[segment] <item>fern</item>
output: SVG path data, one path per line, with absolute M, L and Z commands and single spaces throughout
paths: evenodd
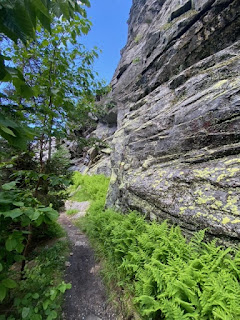
M 161 307 L 159 302 L 154 299 L 153 297 L 147 295 L 143 295 L 138 298 L 135 299 L 135 303 L 136 301 L 139 305 L 141 310 L 141 312 L 143 315 L 144 316 L 153 316 L 156 312 L 160 310 Z
M 123 288 L 128 288 L 134 297 L 134 301 L 143 319 L 172 320 L 240 320 L 240 250 L 226 249 L 216 245 L 216 240 L 207 243 L 203 242 L 206 230 L 202 230 L 194 235 L 188 243 L 182 234 L 180 227 L 169 227 L 166 221 L 160 224 L 147 222 L 136 212 L 125 215 L 109 210 L 103 211 L 103 205 L 106 194 L 106 186 L 103 192 L 96 189 L 96 184 L 100 185 L 96 178 L 92 179 L 88 177 L 75 175 L 75 190 L 80 184 L 83 195 L 75 194 L 80 197 L 90 196 L 92 204 L 87 215 L 81 223 L 92 240 L 97 239 L 98 251 L 106 258 L 114 273 L 119 285 Z M 105 276 L 112 279 L 113 274 Z M 95 186 L 90 185 L 95 182 Z

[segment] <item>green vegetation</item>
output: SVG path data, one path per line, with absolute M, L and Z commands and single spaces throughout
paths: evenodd
M 134 39 L 134 41 L 137 45 L 139 43 L 142 38 L 142 35 L 138 34 Z
M 79 201 L 86 201 L 90 200 L 92 202 L 90 207 L 89 212 L 94 212 L 94 210 L 103 210 L 105 204 L 107 189 L 108 191 L 109 179 L 102 175 L 88 176 L 90 175 L 83 175 L 79 172 L 75 172 L 73 176 L 73 186 L 69 189 L 72 191 L 78 190 L 73 194 L 72 200 Z
M 17 319 L 36 320 L 46 319 L 51 320 L 60 318 L 63 293 L 72 286 L 62 281 L 65 264 L 65 259 L 68 252 L 68 243 L 65 241 L 56 241 L 52 244 L 49 244 L 48 247 L 41 247 L 34 251 L 33 251 L 26 264 L 25 273 L 25 280 L 20 282 L 18 286 L 12 290 L 9 300 L 12 307 L 8 308 L 8 304 L 3 305 L 5 309 L 4 311 L 5 315 L 0 316 L 0 320 L 13 320 Z M 18 266 L 16 265 L 12 271 L 13 277 L 17 278 L 19 275 Z M 9 287 L 11 284 L 9 281 Z
M 88 0 L 77 1 L 67 0 L 13 0 L 9 1 L 1 1 L 0 10 L 0 131 L 0 286 L 1 319 L 16 319 L 50 320 L 57 318 L 57 312 L 59 307 L 58 298 L 69 286 L 56 278 L 57 266 L 51 267 L 53 263 L 61 264 L 61 257 L 54 256 L 45 261 L 34 260 L 31 267 L 28 261 L 40 242 L 57 236 L 62 236 L 62 232 L 57 224 L 58 211 L 67 195 L 66 189 L 69 185 L 70 175 L 68 171 L 70 163 L 70 154 L 61 145 L 63 137 L 69 139 L 74 135 L 76 126 L 81 123 L 88 124 L 91 120 L 89 114 L 95 112 L 94 102 L 96 93 L 101 93 L 101 83 L 95 80 L 95 74 L 92 68 L 93 60 L 98 57 L 97 48 L 88 51 L 80 44 L 79 37 L 87 34 L 91 27 L 91 22 L 87 19 L 85 6 L 91 6 Z M 61 256 L 63 251 L 55 247 L 55 251 Z M 52 252 L 50 248 L 45 254 L 46 258 Z M 46 270 L 47 265 L 52 271 Z M 20 269 L 14 273 L 15 268 Z
M 87 200 L 88 194 L 93 202 L 86 217 L 80 219 L 78 223 L 86 232 L 95 245 L 100 256 L 106 258 L 107 269 L 109 273 L 104 276 L 111 281 L 116 280 L 121 290 L 131 297 L 138 311 L 143 319 L 190 320 L 234 320 L 240 318 L 240 308 L 239 304 L 240 294 L 240 251 L 232 248 L 225 249 L 217 245 L 215 240 L 208 243 L 204 242 L 205 231 L 203 230 L 195 234 L 189 242 L 181 233 L 180 227 L 169 226 L 166 221 L 161 224 L 147 222 L 136 212 L 125 215 L 109 210 L 104 211 L 104 195 L 101 190 L 103 177 L 92 177 L 76 174 L 74 178 L 75 189 L 81 184 L 81 188 L 74 197 L 76 200 L 81 199 Z M 106 184 L 104 184 L 105 194 L 106 195 Z M 97 195 L 101 195 L 100 202 Z
M 134 63 L 132 64 L 136 64 L 140 62 L 140 58 L 138 57 L 136 58 L 134 58 L 132 62 Z
M 67 46 L 63 39 L 66 27 L 71 29 L 67 39 L 71 42 L 76 41 L 76 37 L 81 34 L 87 34 L 90 28 L 91 23 L 86 19 L 86 12 L 84 5 L 91 6 L 88 0 L 81 1 L 81 5 L 70 0 L 61 1 L 55 0 L 44 1 L 44 0 L 14 0 L 10 1 L 1 1 L 0 14 L 0 41 L 1 45 L 0 60 L 0 81 L 11 84 L 18 96 L 17 103 L 9 103 L 10 112 L 6 114 L 1 109 L 0 119 L 0 135 L 10 143 L 16 146 L 26 147 L 26 142 L 31 139 L 34 135 L 24 122 L 29 118 L 28 112 L 32 109 L 28 106 L 27 110 L 23 110 L 24 99 L 28 99 L 34 96 L 37 106 L 39 104 L 38 100 L 43 90 L 48 91 L 48 97 L 53 96 L 54 92 L 49 91 L 55 87 L 53 81 L 56 76 L 56 61 L 59 61 L 59 45 L 65 56 Z M 48 85 L 44 88 L 43 79 L 39 78 L 39 82 L 35 80 L 36 73 L 40 74 L 48 80 Z M 15 44 L 15 49 L 25 51 L 24 54 L 14 58 L 14 42 Z M 82 79 L 86 79 L 90 73 L 83 67 Z M 49 68 L 44 68 L 44 59 L 49 65 L 52 72 L 48 72 Z M 9 94 L 1 94 L 1 98 L 9 98 Z M 1 108 L 6 108 L 6 103 L 1 102 Z M 58 70 L 63 72 L 64 63 Z M 50 52 L 48 47 L 52 45 L 54 46 Z M 39 65 L 39 57 L 42 61 L 43 65 Z M 54 101 L 49 101 L 49 106 L 54 104 Z M 65 98 L 57 93 L 58 98 Z M 33 42 L 38 50 L 34 50 Z M 57 25 L 61 25 L 62 29 L 57 28 Z M 31 60 L 31 70 L 28 66 Z M 45 52 L 41 51 L 45 45 Z M 7 46 L 11 50 L 4 50 Z M 50 78 L 46 77 L 47 72 Z M 40 36 L 42 41 L 38 41 Z M 37 55 L 41 52 L 42 56 Z M 41 112 L 38 108 L 37 113 Z M 85 54 L 82 49 L 83 56 Z M 42 73 L 38 71 L 40 68 Z
M 66 211 L 66 214 L 72 216 L 70 215 L 74 215 L 80 211 L 76 209 L 70 209 Z

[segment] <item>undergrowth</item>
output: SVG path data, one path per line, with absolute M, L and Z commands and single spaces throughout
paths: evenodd
M 102 203 L 105 199 L 99 181 L 104 179 L 97 177 L 82 176 L 76 174 L 74 180 L 76 184 L 75 188 L 82 186 L 78 194 L 86 200 L 85 195 L 91 195 L 92 204 L 85 218 L 80 220 L 79 224 L 85 230 L 92 241 L 97 245 L 99 253 L 104 256 L 111 267 L 112 274 L 118 281 L 119 287 L 126 289 L 132 294 L 134 303 L 143 319 L 188 320 L 235 320 L 240 319 L 240 251 L 232 248 L 224 248 L 216 245 L 216 241 L 204 243 L 204 230 L 195 234 L 190 241 L 186 241 L 179 227 L 168 225 L 167 221 L 160 224 L 153 222 L 146 222 L 142 216 L 135 212 L 125 215 L 109 210 L 104 211 Z M 103 189 L 106 195 L 106 186 L 108 179 Z M 96 196 L 101 194 L 101 200 Z M 77 193 L 74 200 L 78 200 Z
M 104 210 L 106 196 L 109 184 L 109 179 L 102 175 L 88 176 L 90 175 L 82 175 L 78 172 L 75 172 L 73 176 L 73 186 L 71 186 L 71 191 L 74 193 L 71 200 L 80 201 L 91 201 L 91 205 L 88 211 L 89 213 L 97 211 L 96 212 Z
M 40 247 L 36 247 L 35 249 L 28 258 L 24 272 L 24 278 L 20 281 L 18 281 L 20 274 L 20 272 L 17 265 L 11 270 L 13 278 L 18 282 L 17 288 L 13 289 L 9 298 L 9 303 L 7 303 L 0 308 L 0 320 L 44 320 L 61 319 L 61 308 L 64 292 L 72 286 L 64 282 L 63 277 L 65 266 L 66 257 L 69 251 L 69 246 L 67 240 L 53 239 L 48 244 L 44 243 Z M 64 235 L 59 226 L 56 230 L 56 236 L 60 235 Z
M 66 214 L 72 216 L 70 215 L 74 215 L 80 211 L 77 209 L 70 209 L 66 211 Z

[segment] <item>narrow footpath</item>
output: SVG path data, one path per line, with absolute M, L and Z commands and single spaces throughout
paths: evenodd
M 75 216 L 71 217 L 64 212 L 60 214 L 59 222 L 64 228 L 66 231 L 71 244 L 71 252 L 69 260 L 66 264 L 66 272 L 65 281 L 72 283 L 72 288 L 66 291 L 63 308 L 63 320 L 116 320 L 117 317 L 113 309 L 108 302 L 104 286 L 101 279 L 98 274 L 100 267 L 95 260 L 93 251 L 86 236 L 73 224 L 74 219 L 84 215 L 89 204 L 86 202 L 76 202 L 66 201 L 66 209 L 78 209 L 79 211 Z

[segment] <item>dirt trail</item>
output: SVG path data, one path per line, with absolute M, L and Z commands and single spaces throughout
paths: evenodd
M 59 221 L 66 231 L 72 246 L 69 262 L 67 262 L 65 281 L 72 283 L 72 288 L 66 292 L 63 308 L 63 320 L 116 320 L 117 317 L 112 308 L 107 301 L 107 298 L 104 286 L 98 274 L 100 266 L 95 262 L 94 253 L 85 235 L 77 228 L 73 224 L 74 217 L 67 216 L 66 213 L 61 213 Z M 66 205 L 66 209 L 78 209 L 79 211 L 75 217 L 83 216 L 88 206 L 87 202 L 80 203 L 67 201 Z

